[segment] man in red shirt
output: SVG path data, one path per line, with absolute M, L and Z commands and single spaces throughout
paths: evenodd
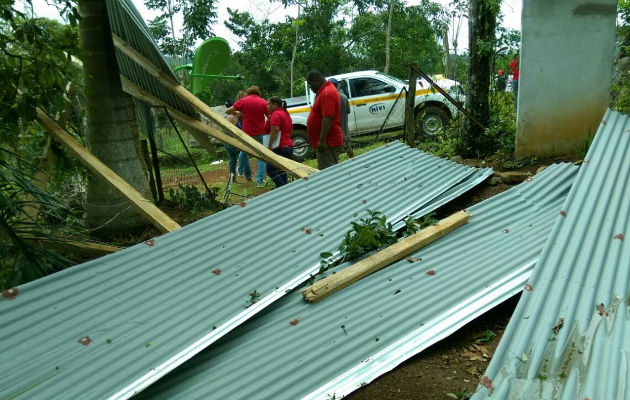
M 338 163 L 339 154 L 343 143 L 343 135 L 340 123 L 341 119 L 341 102 L 339 93 L 333 84 L 327 81 L 319 71 L 315 70 L 310 70 L 306 76 L 306 81 L 310 88 L 316 95 L 313 105 L 307 120 L 307 132 L 311 147 L 316 148 L 318 165 L 318 169 L 324 169 Z
M 242 122 L 242 130 L 262 144 L 265 127 L 265 117 L 269 115 L 267 101 L 261 97 L 260 89 L 256 86 L 250 86 L 246 92 L 247 96 L 239 100 L 226 110 L 226 114 L 231 114 L 236 111 L 240 111 L 243 117 Z M 249 157 L 247 153 L 241 152 L 239 156 L 239 169 L 243 168 L 247 180 L 251 180 L 251 171 L 249 165 Z M 258 159 L 257 164 L 256 180 L 258 187 L 264 187 L 264 179 L 266 172 L 266 163 Z
M 517 108 L 518 83 L 519 77 L 519 55 L 520 54 L 516 53 L 512 61 L 510 62 L 509 67 L 512 74 L 512 80 L 511 84 L 515 98 L 514 100 L 515 108 Z

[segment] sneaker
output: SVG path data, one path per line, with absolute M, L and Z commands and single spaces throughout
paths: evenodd
M 258 182 L 256 186 L 259 188 L 261 188 L 265 187 L 265 183 L 264 182 L 260 182 L 259 184 Z

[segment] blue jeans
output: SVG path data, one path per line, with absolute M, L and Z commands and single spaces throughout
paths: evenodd
M 239 173 L 245 175 L 247 179 L 251 179 L 252 174 L 249 162 L 249 155 L 246 153 L 241 151 L 239 155 L 238 161 L 239 167 Z M 257 166 L 256 179 L 257 183 L 263 183 L 266 171 L 266 162 L 257 159 Z M 257 136 L 252 136 L 252 138 L 262 144 L 263 140 L 261 135 Z
M 277 168 L 270 164 L 267 167 L 268 174 L 273 181 L 277 188 L 278 187 L 288 184 L 288 179 L 287 172 L 283 170 Z M 284 148 L 277 148 L 273 150 L 273 152 L 283 157 L 290 159 L 293 152 L 293 147 L 286 147 Z
M 511 84 L 512 84 L 512 87 L 514 95 L 514 102 L 515 110 L 517 107 L 518 87 L 518 80 L 513 80 Z
M 232 147 L 232 146 L 224 144 L 224 147 L 229 158 L 229 171 L 232 176 L 235 177 L 237 176 L 236 172 L 236 168 L 237 160 L 239 153 L 239 151 Z

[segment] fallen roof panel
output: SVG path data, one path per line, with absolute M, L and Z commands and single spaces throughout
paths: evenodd
M 177 80 L 174 74 L 164 58 L 142 17 L 133 4 L 132 0 L 105 0 L 107 8 L 111 31 L 122 39 L 155 65 L 159 67 L 163 74 Z M 148 72 L 142 68 L 116 47 L 116 55 L 121 75 L 128 79 L 146 91 L 154 95 L 166 103 L 187 115 L 197 118 L 197 113 L 176 94 Z
M 394 143 L 299 180 L 167 234 L 115 253 L 20 286 L 15 299 L 0 298 L 0 354 L 13 365 L 0 376 L 0 397 L 52 398 L 56 397 L 127 398 L 146 387 L 306 280 L 320 268 L 320 253 L 336 248 L 352 222 L 365 216 L 368 209 L 382 211 L 393 224 L 469 177 L 477 179 L 475 169 L 434 157 L 399 143 Z
M 451 333 L 471 320 L 522 290 L 570 187 L 578 168 L 568 164 L 551 166 L 533 179 L 468 209 L 472 216 L 469 223 L 412 255 L 418 262 L 402 260 L 367 277 L 315 304 L 305 303 L 299 290 L 293 292 L 195 357 L 139 395 L 143 398 L 265 399 L 340 398 L 372 380 Z
M 486 376 L 473 399 L 603 399 L 630 399 L 630 247 L 627 243 L 630 223 L 630 121 L 628 117 L 609 110 L 605 115 L 560 215 L 529 282 L 533 290 L 523 294 L 486 372 Z

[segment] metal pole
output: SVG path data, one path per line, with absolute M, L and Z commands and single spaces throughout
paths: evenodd
M 415 96 L 417 79 L 418 75 L 416 69 L 418 64 L 414 63 L 410 63 L 409 76 L 409 87 L 406 98 L 405 113 L 405 132 L 408 145 L 415 148 Z
M 155 179 L 157 190 L 158 201 L 164 201 L 164 195 L 161 176 L 157 151 L 154 128 L 155 126 L 154 120 L 149 106 L 143 103 L 143 111 L 145 118 L 146 124 L 147 134 L 149 138 L 149 146 L 150 144 L 152 162 L 155 175 Z
M 486 129 L 480 121 L 475 118 L 475 117 L 462 107 L 460 103 L 454 99 L 445 91 L 432 80 L 428 75 L 423 72 L 415 65 L 411 64 L 411 68 L 416 70 L 417 73 L 422 77 L 434 88 L 439 92 L 457 108 L 465 115 L 475 123 L 481 128 L 485 130 Z

